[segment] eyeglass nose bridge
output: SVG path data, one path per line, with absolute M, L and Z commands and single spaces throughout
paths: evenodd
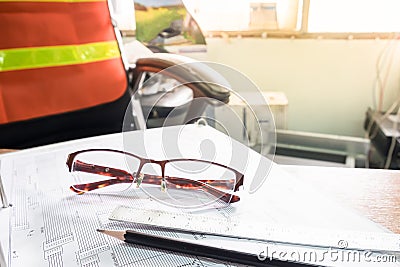
M 136 175 L 136 188 L 139 188 L 143 180 L 144 176 L 144 174 L 142 173 L 138 173 L 140 174 Z
M 136 174 L 135 173 L 136 181 L 136 188 L 139 188 L 143 181 L 143 179 L 146 179 L 145 175 L 142 171 L 143 168 L 145 164 L 149 163 L 152 164 L 156 164 L 160 166 L 161 168 L 161 180 L 160 184 L 161 190 L 162 192 L 166 192 L 167 188 L 167 184 L 165 178 L 165 164 L 168 162 L 165 160 L 161 161 L 153 160 L 145 160 L 147 161 L 142 161 L 140 165 Z M 149 181 L 150 184 L 156 184 L 153 182 Z

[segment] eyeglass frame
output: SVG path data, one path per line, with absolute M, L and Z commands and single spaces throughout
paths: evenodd
M 72 172 L 73 163 L 76 156 L 82 153 L 89 152 L 110 152 L 119 153 L 134 157 L 140 161 L 138 169 L 136 173 L 129 173 L 125 171 L 104 166 L 96 166 L 92 164 L 82 163 L 91 166 L 80 166 L 83 167 L 88 167 L 91 173 L 117 178 L 118 179 L 107 180 L 85 184 L 79 184 L 82 186 L 92 186 L 94 187 L 84 188 L 87 190 L 80 190 L 73 187 L 79 185 L 71 185 L 70 189 L 76 193 L 83 194 L 86 192 L 98 189 L 112 184 L 114 183 L 107 184 L 107 182 L 118 181 L 127 182 L 118 178 L 119 177 L 111 174 L 118 172 L 121 175 L 130 176 L 132 180 L 126 180 L 132 183 L 138 182 L 137 174 L 141 174 L 141 170 L 146 163 L 157 164 L 161 167 L 161 177 L 156 175 L 142 174 L 146 176 L 146 182 L 149 182 L 149 179 L 160 179 L 160 182 L 165 180 L 165 165 L 170 162 L 185 161 L 190 161 L 201 162 L 219 166 L 231 171 L 236 175 L 235 185 L 232 192 L 237 192 L 242 185 L 243 185 L 244 175 L 238 171 L 228 166 L 215 162 L 199 159 L 175 158 L 176 159 L 158 160 L 144 158 L 129 152 L 112 149 L 86 149 L 84 150 L 80 150 L 69 154 L 67 158 L 66 164 L 70 173 Z M 240 196 L 224 192 L 216 188 L 202 182 L 185 178 L 168 177 L 182 180 L 187 180 L 193 183 L 200 184 L 203 190 L 215 196 L 221 195 L 220 199 L 229 204 L 230 203 L 239 202 Z M 217 180 L 201 180 L 204 181 L 219 181 Z M 103 171 L 96 169 L 100 167 Z M 143 182 L 140 180 L 139 186 Z M 190 189 L 189 185 L 188 189 Z

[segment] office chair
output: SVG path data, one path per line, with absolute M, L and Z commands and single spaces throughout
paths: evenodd
M 132 125 L 137 129 L 144 129 L 143 118 L 138 118 L 141 114 L 140 105 L 129 105 L 132 96 L 140 86 L 138 80 L 144 73 L 155 72 L 186 61 L 183 57 L 171 55 L 149 55 L 137 61 L 135 65 L 129 65 L 124 55 L 120 33 L 113 23 L 110 13 L 109 2 L 104 0 L 92 1 L 33 1 L 0 1 L 0 33 L 2 37 L 0 41 L 0 148 L 25 148 L 80 138 L 122 131 L 124 114 L 132 114 Z M 191 86 L 194 96 L 204 96 L 215 97 L 225 102 L 229 100 L 229 92 L 225 90 L 214 90 L 206 86 Z M 178 73 L 171 73 L 172 77 L 183 80 L 191 78 L 193 70 L 183 69 Z

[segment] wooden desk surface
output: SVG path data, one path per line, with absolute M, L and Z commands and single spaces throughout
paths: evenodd
M 325 193 L 336 199 L 345 205 L 355 209 L 373 221 L 380 224 L 395 233 L 400 234 L 400 171 L 388 170 L 366 169 L 334 168 L 297 166 L 284 166 L 284 169 L 302 179 L 309 181 L 314 185 L 316 189 Z

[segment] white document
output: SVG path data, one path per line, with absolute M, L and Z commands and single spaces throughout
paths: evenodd
M 163 210 L 173 209 L 152 200 L 139 190 L 134 189 L 123 195 L 115 196 L 92 194 L 77 195 L 68 189 L 73 180 L 65 164 L 68 154 L 82 149 L 93 148 L 109 148 L 134 152 L 139 155 L 158 159 L 182 156 L 189 158 L 203 157 L 201 148 L 205 140 L 212 141 L 215 149 L 214 161 L 239 169 L 245 173 L 245 188 L 255 188 L 254 181 L 258 182 L 256 169 L 261 157 L 255 151 L 246 152 L 245 164 L 232 157 L 238 145 L 224 135 L 209 127 L 190 125 L 184 128 L 176 127 L 168 128 L 175 133 L 179 133 L 179 138 L 173 141 L 163 128 L 133 132 L 128 135 L 117 134 L 69 142 L 37 148 L 1 156 L 3 181 L 12 207 L 0 212 L 0 224 L 9 226 L 1 229 L 1 241 L 9 266 L 216 266 L 226 266 L 225 263 L 131 245 L 97 232 L 96 229 L 106 229 L 123 230 L 131 228 L 138 229 L 138 225 L 108 220 L 110 214 L 118 205 Z M 362 231 L 379 233 L 386 230 L 378 225 L 342 207 L 318 194 L 310 186 L 299 182 L 276 165 L 272 163 L 272 169 L 266 180 L 254 194 L 243 192 L 241 201 L 225 209 L 206 212 L 215 216 L 234 216 L 238 218 L 244 217 L 261 223 L 285 226 L 300 226 L 330 230 Z M 307 248 L 286 247 L 272 243 L 249 242 L 245 240 L 228 240 L 210 236 L 186 235 L 170 232 L 161 233 L 150 227 L 145 230 L 142 226 L 141 230 L 179 238 L 185 238 L 229 248 L 235 248 L 256 254 L 263 252 L 286 251 L 307 252 Z M 327 258 L 314 264 L 375 266 L 377 262 L 351 262 L 335 261 Z M 172 146 L 165 145 L 166 137 Z M 268 163 L 267 159 L 261 159 L 262 164 Z M 395 262 L 384 266 L 397 266 Z

